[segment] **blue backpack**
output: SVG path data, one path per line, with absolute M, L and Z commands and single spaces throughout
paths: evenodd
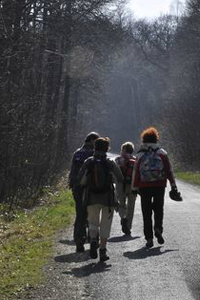
M 144 152 L 143 156 L 142 156 L 139 169 L 140 173 L 140 177 L 142 182 L 152 182 L 161 180 L 165 179 L 165 172 L 164 165 L 162 159 L 159 154 L 158 151 L 160 148 L 153 149 L 150 146 L 148 150 L 142 150 L 139 152 Z

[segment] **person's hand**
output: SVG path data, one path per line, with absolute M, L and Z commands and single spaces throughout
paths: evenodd
M 174 184 L 171 188 L 172 191 L 178 191 L 176 184 L 175 186 Z
M 170 198 L 175 201 L 179 201 L 177 202 L 183 201 L 181 194 L 178 190 L 176 186 L 172 186 L 171 189 L 171 191 L 169 193 Z

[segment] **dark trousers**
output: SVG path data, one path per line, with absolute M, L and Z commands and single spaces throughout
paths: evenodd
M 74 226 L 74 240 L 76 244 L 79 243 L 84 243 L 86 239 L 86 234 L 87 216 L 87 211 L 85 206 L 83 204 L 83 200 L 82 202 L 83 196 L 83 188 L 78 186 L 74 186 L 72 190 L 74 199 L 75 200 L 76 216 Z
M 152 214 L 154 211 L 154 231 L 159 230 L 161 234 L 163 231 L 163 227 L 164 205 L 164 200 L 165 188 L 163 187 L 145 187 L 147 188 L 142 188 L 139 190 L 141 198 L 141 205 L 143 217 L 144 233 L 145 238 L 146 240 L 151 239 L 153 239 L 153 231 L 152 218 Z

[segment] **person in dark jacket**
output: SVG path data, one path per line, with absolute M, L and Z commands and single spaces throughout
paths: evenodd
M 136 160 L 133 171 L 132 182 L 132 190 L 139 193 L 141 197 L 141 205 L 143 217 L 144 234 L 146 241 L 146 247 L 153 247 L 153 230 L 152 213 L 154 213 L 154 233 L 157 240 L 159 244 L 164 244 L 163 231 L 164 200 L 165 190 L 168 179 L 172 190 L 177 190 L 175 179 L 167 153 L 167 152 L 158 145 L 159 134 L 156 128 L 150 127 L 143 131 L 141 134 L 142 145 L 136 156 Z
M 74 231 L 73 235 L 76 246 L 76 252 L 84 252 L 84 245 L 86 238 L 86 233 L 87 215 L 86 208 L 82 205 L 83 192 L 84 188 L 79 185 L 78 176 L 80 169 L 87 158 L 93 155 L 94 151 L 94 142 L 99 136 L 99 134 L 95 132 L 91 132 L 86 136 L 84 144 L 81 148 L 77 149 L 73 155 L 69 177 L 69 186 L 72 190 L 73 195 L 75 202 L 76 216 L 74 226 Z
M 105 261 L 109 259 L 108 255 L 106 253 L 107 240 L 110 234 L 111 226 L 113 217 L 114 209 L 116 203 L 113 182 L 123 182 L 123 176 L 120 170 L 114 161 L 109 159 L 106 154 L 109 148 L 109 138 L 99 138 L 95 140 L 95 150 L 93 158 L 88 158 L 84 163 L 80 171 L 79 176 L 80 180 L 80 184 L 85 187 L 85 204 L 87 207 L 89 227 L 90 239 L 91 237 L 90 246 L 90 256 L 94 259 L 98 257 L 97 250 L 98 244 L 97 237 L 99 234 L 100 240 L 100 250 L 99 248 L 100 261 Z

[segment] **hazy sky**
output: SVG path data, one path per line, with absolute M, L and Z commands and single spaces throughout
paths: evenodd
M 161 14 L 165 14 L 170 12 L 170 5 L 174 3 L 176 1 L 170 0 L 129 0 L 128 8 L 129 7 L 134 12 L 134 16 L 137 18 L 151 18 L 160 16 Z M 182 3 L 186 2 L 184 1 L 186 0 L 181 0 Z

